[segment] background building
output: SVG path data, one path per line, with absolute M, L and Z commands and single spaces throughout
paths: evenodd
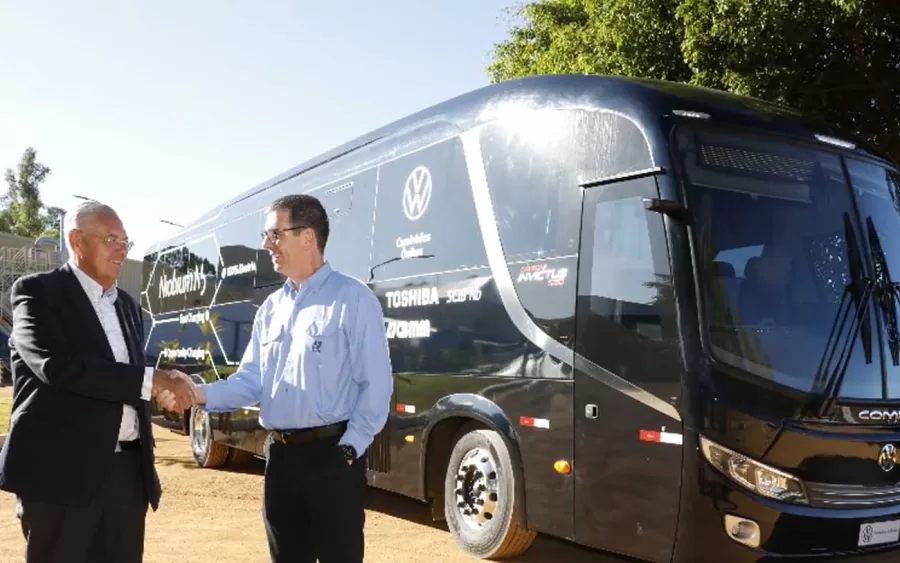
M 12 322 L 12 314 L 9 297 L 10 289 L 17 278 L 30 273 L 48 270 L 57 267 L 65 257 L 65 253 L 59 253 L 59 240 L 52 238 L 43 238 L 35 240 L 6 233 L 0 233 L 0 327 L 10 330 Z M 118 286 L 130 294 L 138 300 L 142 289 L 142 261 L 129 259 L 124 263 Z

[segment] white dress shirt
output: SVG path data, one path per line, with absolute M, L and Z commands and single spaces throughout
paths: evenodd
M 123 332 L 114 305 L 117 295 L 117 288 L 114 286 L 104 292 L 102 286 L 74 264 L 70 261 L 70 265 L 91 303 L 103 328 L 117 363 L 130 363 L 130 356 Z M 140 436 L 136 410 L 131 405 L 123 405 L 123 414 L 119 432 L 119 442 L 137 440 Z M 145 402 L 151 399 L 153 367 L 145 368 L 141 397 Z M 116 450 L 120 449 L 117 443 Z

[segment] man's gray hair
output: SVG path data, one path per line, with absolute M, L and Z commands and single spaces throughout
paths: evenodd
M 83 229 L 95 218 L 101 216 L 107 216 L 118 217 L 117 212 L 109 206 L 96 201 L 83 201 L 66 214 L 64 222 L 64 236 L 65 242 L 69 255 L 72 255 L 73 251 L 70 240 L 70 234 L 73 229 Z

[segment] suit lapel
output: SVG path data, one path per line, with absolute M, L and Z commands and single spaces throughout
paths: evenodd
M 115 360 L 114 355 L 96 312 L 87 295 L 69 264 L 64 264 L 59 270 L 66 286 L 65 298 L 70 300 L 79 318 L 83 319 L 89 333 L 99 348 L 109 360 Z

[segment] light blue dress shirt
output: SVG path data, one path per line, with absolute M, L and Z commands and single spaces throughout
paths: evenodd
M 251 338 L 238 369 L 226 379 L 203 385 L 206 397 L 205 411 L 223 412 L 260 403 L 259 422 L 267 430 L 299 429 L 326 425 L 347 420 L 349 425 L 338 443 L 352 445 L 360 457 L 387 421 L 393 388 L 392 369 L 381 306 L 373 292 L 360 281 L 335 271 L 327 263 L 301 284 L 299 291 L 288 281 L 265 300 L 255 316 Z

